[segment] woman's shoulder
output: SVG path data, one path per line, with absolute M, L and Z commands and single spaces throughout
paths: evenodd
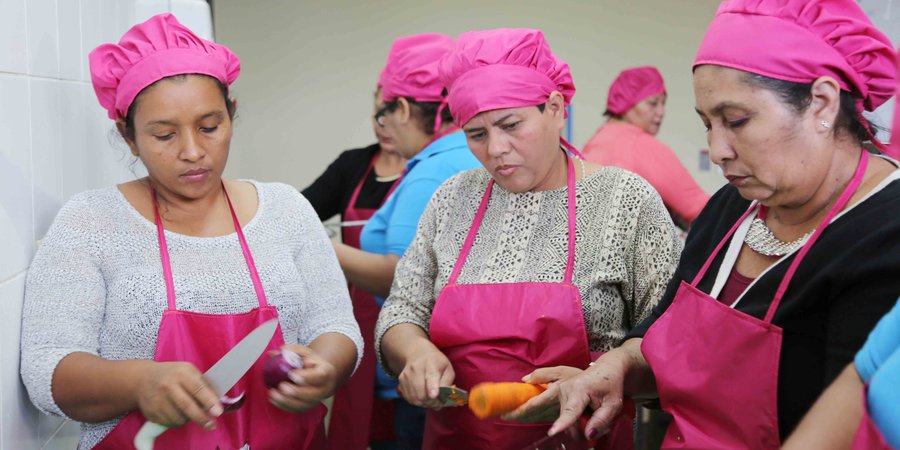
M 582 184 L 586 190 L 607 194 L 618 192 L 626 196 L 644 198 L 652 195 L 656 192 L 651 185 L 643 178 L 632 172 L 615 166 L 604 165 L 589 174 L 579 182 L 579 188 Z
M 877 231 L 890 234 L 897 240 L 900 235 L 900 216 L 897 212 L 900 208 L 900 179 L 894 179 L 878 191 L 865 198 L 845 213 L 844 217 L 839 218 L 835 223 L 840 223 L 842 220 L 850 224 L 848 229 L 859 238 L 874 237 L 873 232 Z
M 241 179 L 240 181 L 255 188 L 261 202 L 270 200 L 281 201 L 289 201 L 298 202 L 305 199 L 295 187 L 281 182 L 263 182 L 251 179 Z
M 67 240 L 89 240 L 89 237 L 101 233 L 113 231 L 110 226 L 121 225 L 130 215 L 126 208 L 127 203 L 123 196 L 116 186 L 110 186 L 102 188 L 85 191 L 73 195 L 58 211 L 51 225 L 43 239 L 60 237 Z
M 259 202 L 258 213 L 262 218 L 284 220 L 294 222 L 294 226 L 299 226 L 298 223 L 319 223 L 318 217 L 308 200 L 293 186 L 279 182 L 262 182 L 254 180 L 247 179 L 240 180 L 253 186 L 256 190 Z
M 345 150 L 338 156 L 337 161 L 343 164 L 354 167 L 366 164 L 373 158 L 380 148 L 380 146 L 377 142 L 366 147 L 356 148 Z
M 101 217 L 110 214 L 119 214 L 126 201 L 124 197 L 117 186 L 108 186 L 106 187 L 89 190 L 78 193 L 72 196 L 62 207 L 59 211 L 57 217 L 70 217 L 74 216 Z

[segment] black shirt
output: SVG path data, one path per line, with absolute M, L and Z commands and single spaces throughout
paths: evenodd
M 779 429 L 782 439 L 786 438 L 822 392 L 854 357 L 879 319 L 891 309 L 900 294 L 900 180 L 896 180 L 828 226 L 800 264 L 773 318 L 773 324 L 784 329 L 778 380 L 778 400 Z M 692 225 L 679 265 L 661 301 L 646 319 L 625 338 L 641 337 L 670 304 L 681 281 L 691 282 L 715 247 L 749 206 L 750 202 L 740 197 L 736 188 L 727 185 L 716 193 Z M 762 319 L 794 255 L 769 269 L 745 294 L 735 309 Z M 710 293 L 727 246 L 719 253 L 698 286 L 703 292 Z
M 367 147 L 343 151 L 312 184 L 304 189 L 302 193 L 309 201 L 321 220 L 326 220 L 337 214 L 342 214 L 347 206 L 354 191 L 379 149 L 379 144 L 375 143 Z M 355 207 L 375 209 L 379 208 L 393 185 L 394 181 L 381 182 L 376 180 L 375 170 L 371 170 L 366 178 L 356 201 Z

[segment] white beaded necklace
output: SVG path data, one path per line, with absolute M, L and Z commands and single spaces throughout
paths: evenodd
M 768 256 L 774 256 L 779 257 L 790 253 L 800 247 L 815 230 L 811 230 L 804 235 L 797 239 L 789 242 L 783 241 L 777 238 L 767 226 L 762 218 L 757 215 L 753 220 L 745 238 L 744 241 L 751 249 L 758 253 Z

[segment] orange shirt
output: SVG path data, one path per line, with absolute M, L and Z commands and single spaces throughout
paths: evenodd
M 666 207 L 673 213 L 689 222 L 693 221 L 708 201 L 711 196 L 700 188 L 671 149 L 653 136 L 634 125 L 622 122 L 608 122 L 599 128 L 584 147 L 583 152 L 587 160 L 604 165 L 619 167 L 637 174 L 647 180 L 659 193 Z

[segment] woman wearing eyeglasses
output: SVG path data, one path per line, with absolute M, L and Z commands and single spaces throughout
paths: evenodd
M 393 44 L 382 76 L 382 96 L 385 104 L 375 114 L 376 122 L 391 139 L 398 152 L 409 160 L 406 174 L 393 193 L 363 228 L 359 250 L 343 244 L 335 244 L 335 249 L 347 279 L 357 287 L 375 295 L 380 305 L 389 292 L 397 263 L 413 239 L 421 216 L 431 196 L 444 181 L 459 172 L 480 165 L 467 147 L 465 136 L 459 132 L 447 109 L 442 106 L 444 88 L 437 75 L 437 64 L 440 58 L 452 48 L 453 41 L 449 36 L 438 34 L 422 34 L 397 39 Z M 395 410 L 393 427 L 399 440 L 405 444 L 418 446 L 424 424 L 424 412 L 398 399 L 396 383 L 379 370 L 376 379 L 376 397 L 393 402 Z
M 372 116 L 372 122 L 377 142 L 367 147 L 344 151 L 314 182 L 302 191 L 322 221 L 340 213 L 341 243 L 358 249 L 362 228 L 398 185 L 405 169 L 406 159 L 398 153 L 391 138 Z M 373 350 L 374 328 L 380 309 L 371 294 L 350 283 L 349 289 L 355 319 L 359 325 L 364 342 L 363 356 L 354 374 L 335 395 L 332 406 L 329 430 L 329 447 L 338 450 L 365 450 L 370 440 L 371 417 L 376 361 Z M 383 71 L 374 96 L 374 111 L 382 110 L 384 103 L 381 95 Z

